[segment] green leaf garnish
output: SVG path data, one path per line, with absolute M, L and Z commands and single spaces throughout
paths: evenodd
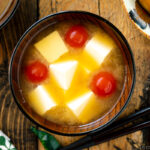
M 57 149 L 61 147 L 61 146 L 55 138 L 55 137 L 48 133 L 37 129 L 35 127 L 31 127 L 32 132 L 36 135 L 37 135 L 39 139 L 43 145 L 45 149 L 46 150 L 59 150 Z

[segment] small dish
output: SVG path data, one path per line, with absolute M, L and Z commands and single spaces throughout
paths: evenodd
M 9 69 L 9 81 L 12 93 L 17 104 L 22 111 L 28 118 L 41 127 L 51 132 L 63 135 L 79 135 L 88 133 L 103 129 L 105 127 L 112 123 L 120 114 L 123 110 L 127 104 L 130 98 L 133 91 L 135 80 L 135 69 L 133 55 L 129 46 L 126 40 L 120 31 L 113 25 L 108 21 L 101 17 L 94 14 L 88 12 L 78 11 L 66 11 L 50 15 L 38 21 L 31 26 L 23 35 L 16 46 L 11 58 Z M 101 27 L 117 42 L 123 56 L 123 58 L 125 65 L 125 80 L 123 88 L 121 94 L 115 104 L 109 112 L 108 112 L 102 117 L 93 122 L 82 125 L 62 125 L 48 121 L 41 117 L 35 113 L 33 113 L 28 104 L 25 100 L 22 94 L 22 90 L 20 89 L 18 77 L 19 71 L 20 62 L 21 58 L 24 53 L 25 48 L 29 41 L 38 33 L 40 29 L 57 22 L 69 20 L 75 20 L 73 19 L 78 19 L 83 21 L 83 20 L 96 24 Z
M 138 30 L 139 28 L 141 32 L 145 34 L 147 38 L 150 38 L 150 24 L 149 19 L 150 21 L 150 15 L 145 11 L 137 0 L 123 0 L 124 5 L 126 10 L 127 10 L 127 12 L 129 15 L 132 21 L 138 28 Z
M 0 29 L 9 21 L 15 12 L 19 4 L 19 0 L 0 0 L 0 9 L 1 7 L 0 14 Z

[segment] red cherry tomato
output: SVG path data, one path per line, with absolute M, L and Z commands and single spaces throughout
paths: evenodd
M 92 81 L 90 85 L 91 88 L 94 93 L 99 96 L 104 97 L 112 94 L 116 89 L 116 81 L 114 77 L 111 73 L 105 72 L 101 72 L 99 73 L 93 77 Z
M 46 64 L 44 64 L 39 61 L 36 61 L 26 66 L 25 67 L 25 74 L 28 80 L 34 83 L 38 83 L 46 79 L 48 75 L 48 70 L 46 66 L 44 65 Z
M 88 34 L 86 30 L 83 26 L 79 25 L 75 25 L 71 27 L 67 32 L 65 36 L 65 39 L 66 43 L 67 43 L 71 46 L 77 48 L 79 48 L 83 46 L 87 40 L 88 38 Z

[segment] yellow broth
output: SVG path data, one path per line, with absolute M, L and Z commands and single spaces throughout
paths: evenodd
M 23 94 L 26 100 L 32 109 L 38 114 L 44 118 L 50 121 L 54 122 L 58 124 L 72 125 L 83 124 L 89 123 L 95 120 L 104 116 L 115 104 L 119 98 L 121 94 L 123 87 L 125 79 L 125 67 L 121 50 L 119 48 L 115 42 L 103 29 L 98 26 L 89 23 L 77 22 L 62 22 L 48 27 L 40 32 L 29 44 L 26 49 L 25 53 L 22 60 L 22 69 L 20 75 L 20 85 Z M 60 57 L 52 63 L 60 63 L 66 61 L 74 61 L 78 62 L 79 66 L 77 68 L 72 81 L 70 85 L 69 89 L 66 90 L 62 89 L 51 74 L 51 70 L 49 70 L 49 77 L 43 82 L 38 84 L 34 84 L 28 81 L 23 73 L 23 69 L 26 65 L 35 60 L 38 60 L 45 64 L 48 68 L 50 64 L 41 54 L 34 45 L 39 41 L 54 31 L 58 31 L 58 32 L 63 40 L 64 41 L 65 34 L 70 27 L 75 24 L 81 24 L 87 29 L 89 36 L 88 40 L 83 47 L 78 49 L 70 47 L 69 45 L 64 42 L 69 51 Z M 87 92 L 91 92 L 89 85 L 92 79 L 95 74 L 102 71 L 109 72 L 116 78 L 117 84 L 116 89 L 114 93 L 106 97 L 100 97 L 94 94 L 93 95 L 90 102 L 86 106 L 84 109 L 84 113 L 80 112 L 80 117 L 73 113 L 73 111 L 68 108 L 66 104 L 79 97 Z M 84 48 L 86 45 L 97 32 L 101 34 L 106 39 L 108 38 L 111 43 L 112 41 L 113 48 L 109 54 L 99 66 L 95 65 L 95 60 L 91 59 L 91 56 L 84 53 Z M 42 84 L 44 84 L 48 87 L 46 87 L 51 94 L 53 98 L 57 105 L 48 110 L 42 115 L 38 111 L 38 106 L 40 109 L 40 104 L 36 103 L 32 104 L 28 95 L 32 91 Z M 83 70 L 82 66 L 86 66 Z

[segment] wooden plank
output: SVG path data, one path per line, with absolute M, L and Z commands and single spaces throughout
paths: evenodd
M 21 0 L 20 6 L 12 20 L 0 31 L 0 109 L 0 127 L 12 140 L 18 149 L 23 150 L 33 150 L 37 149 L 37 145 L 35 136 L 29 131 L 29 128 L 32 124 L 20 111 L 14 102 L 10 93 L 7 76 L 8 76 L 8 64 L 12 51 L 18 40 L 25 30 L 37 19 L 38 15 L 37 8 L 37 4 L 36 0 L 29 1 Z M 137 80 L 133 96 L 126 110 L 123 115 L 127 115 L 140 107 L 140 100 L 139 95 L 142 95 L 142 91 L 144 83 L 149 73 L 150 67 L 150 49 L 149 51 L 150 44 L 149 40 L 144 37 L 139 31 L 131 22 L 120 0 L 70 0 L 40 0 L 39 3 L 40 12 L 39 17 L 41 18 L 49 14 L 65 10 L 83 10 L 92 12 L 96 14 L 99 14 L 109 20 L 121 30 L 129 42 L 132 47 L 136 63 L 137 75 Z M 98 145 L 88 149 L 93 150 L 111 150 L 119 148 L 123 150 L 130 150 L 132 149 L 130 140 L 127 140 L 127 137 L 135 141 L 140 145 L 142 144 L 142 134 L 140 131 L 133 134 L 99 145 Z M 66 145 L 76 140 L 81 137 L 66 137 L 62 136 L 54 135 L 59 141 L 62 145 Z
M 9 88 L 8 79 L 8 67 L 11 54 L 17 42 L 21 36 L 30 25 L 36 21 L 37 15 L 37 4 L 36 0 L 29 1 L 25 0 L 20 0 L 20 5 L 17 11 L 14 16 L 8 24 L 1 30 L 0 31 L 0 109 L 0 129 L 8 135 L 12 140 L 18 150 L 33 150 L 37 149 L 37 145 L 36 138 L 29 130 L 29 129 L 32 124 L 21 112 L 17 106 L 13 99 Z
M 100 11 L 101 9 L 101 15 L 107 19 L 120 29 L 120 30 L 124 35 L 127 39 L 132 49 L 134 55 L 136 68 L 136 83 L 133 95 L 130 102 L 122 115 L 122 116 L 130 114 L 130 113 L 135 111 L 135 109 L 139 109 L 141 100 L 140 99 L 139 95 L 142 95 L 142 90 L 144 86 L 144 83 L 150 73 L 150 48 L 150 43 L 148 39 L 139 31 L 131 21 L 123 5 L 123 2 L 119 0 L 101 0 Z M 114 140 L 110 142 L 110 146 L 114 144 L 118 146 L 123 150 L 127 150 L 132 149 L 128 141 L 127 143 L 127 137 L 129 137 L 133 140 L 142 145 L 143 135 L 140 131 L 135 133 L 118 139 L 119 140 Z M 109 2 L 112 5 L 108 5 Z M 122 6 L 122 9 L 119 8 Z
M 100 13 L 99 4 L 99 0 L 92 0 L 94 1 L 88 0 L 40 0 L 39 3 L 39 14 L 40 18 L 41 18 L 48 15 L 52 13 L 55 13 L 60 11 L 71 10 L 79 10 L 88 11 L 93 13 L 98 14 Z M 53 134 L 56 138 L 63 146 L 67 145 L 80 138 L 82 138 L 79 136 L 73 137 L 65 136 L 61 136 Z M 43 148 L 41 144 L 39 144 L 39 150 L 43 150 Z
M 40 18 L 41 18 L 52 13 L 55 13 L 60 11 L 73 10 L 78 10 L 87 11 L 97 14 L 101 13 L 100 12 L 99 5 L 100 7 L 99 0 L 91 0 L 93 1 L 89 0 L 39 0 L 39 6 Z
M 123 3 L 119 0 L 92 0 L 94 1 L 86 0 L 40 0 L 39 7 L 40 14 L 40 18 L 41 18 L 49 14 L 54 13 L 59 11 L 70 10 L 83 10 L 98 14 L 107 19 L 119 28 L 123 33 L 129 42 L 130 45 L 132 45 L 132 48 L 135 59 L 137 72 L 137 78 L 136 87 L 134 91 L 134 93 L 130 102 L 127 108 L 121 116 L 125 116 L 133 112 L 140 107 L 140 100 L 139 95 L 142 95 L 142 89 L 149 72 L 146 70 L 150 70 L 150 53 L 149 49 L 150 43 L 135 27 L 131 22 L 128 16 L 123 7 Z M 99 145 L 89 148 L 91 150 L 111 150 L 115 149 L 130 150 L 133 148 L 130 143 L 127 139 L 128 138 L 138 142 L 139 145 L 141 145 L 143 141 L 142 132 L 140 131 L 133 134 L 128 135 L 112 141 Z M 65 145 L 74 141 L 76 139 L 73 137 L 62 137 L 64 136 L 53 135 L 64 145 Z

